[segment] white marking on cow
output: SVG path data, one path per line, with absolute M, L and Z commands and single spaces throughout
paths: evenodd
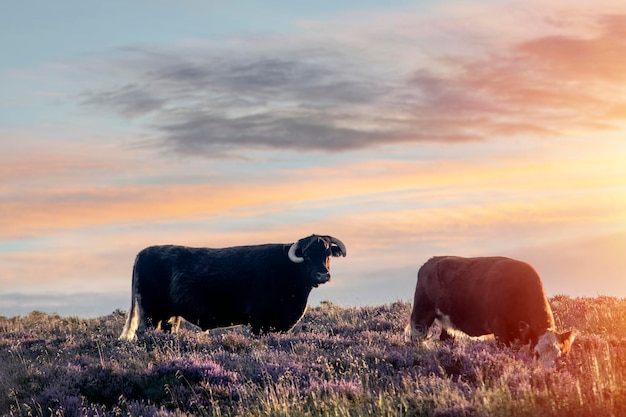
M 449 334 L 455 338 L 468 338 L 472 340 L 489 340 L 493 339 L 493 334 L 488 334 L 480 336 L 470 336 L 458 329 L 456 325 L 452 321 L 449 315 L 443 313 L 440 309 L 436 309 L 437 316 L 435 319 L 434 323 L 441 327 L 443 332 L 444 328 Z
M 539 337 L 537 344 L 535 347 L 534 352 L 539 362 L 546 367 L 552 367 L 556 361 L 562 354 L 561 348 L 557 338 L 554 332 L 548 329 L 543 335 Z
M 456 338 L 466 338 L 470 336 L 461 331 L 457 329 L 455 325 L 452 321 L 449 315 L 445 314 L 439 309 L 436 310 L 437 315 L 433 323 L 440 327 L 442 332 L 445 331 L 453 337 Z
M 456 330 L 456 327 L 449 317 L 450 316 L 445 314 L 439 309 L 436 310 L 437 315 L 435 319 L 435 324 L 436 324 L 442 328 L 448 329 L 453 331 Z

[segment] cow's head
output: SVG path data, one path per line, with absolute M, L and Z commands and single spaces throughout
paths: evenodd
M 551 329 L 547 329 L 544 333 L 534 340 L 531 339 L 531 346 L 535 359 L 548 368 L 553 366 L 558 358 L 568 353 L 575 338 L 578 331 L 574 330 L 562 333 L 558 333 Z M 523 322 L 520 325 L 520 330 L 523 334 L 523 329 L 529 325 Z
M 288 252 L 289 259 L 295 263 L 303 263 L 307 270 L 307 274 L 311 280 L 311 286 L 316 287 L 330 280 L 330 257 L 347 256 L 345 244 L 338 239 L 331 236 L 326 236 L 312 235 L 298 241 L 291 246 Z

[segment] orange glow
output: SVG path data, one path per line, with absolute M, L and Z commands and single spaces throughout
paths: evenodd
M 83 184 L 61 188 L 30 190 L 26 201 L 0 202 L 0 229 L 4 237 L 55 234 L 68 229 L 90 228 L 118 224 L 128 225 L 225 216 L 249 216 L 259 213 L 269 214 L 307 205 L 320 208 L 332 207 L 338 204 L 357 204 L 362 198 L 372 202 L 397 201 L 397 207 L 386 213 L 356 207 L 355 213 L 341 212 L 342 222 L 366 222 L 371 225 L 379 223 L 412 233 L 411 223 L 439 224 L 433 231 L 455 217 L 471 217 L 472 223 L 533 222 L 603 222 L 626 223 L 624 210 L 626 169 L 619 155 L 614 160 L 586 158 L 557 162 L 502 161 L 490 166 L 459 162 L 439 162 L 417 163 L 378 160 L 322 169 L 316 168 L 291 172 L 279 183 L 270 178 L 259 178 L 255 183 L 209 184 L 187 185 L 181 184 L 86 188 Z M 431 207 L 432 203 L 449 199 L 448 206 Z

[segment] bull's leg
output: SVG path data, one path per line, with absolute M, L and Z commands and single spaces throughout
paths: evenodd
M 161 321 L 157 319 L 150 315 L 145 315 L 143 320 L 141 322 L 140 326 L 138 330 L 140 332 L 144 332 L 149 329 L 151 329 L 160 330 L 161 326 Z
M 161 320 L 160 322 L 160 326 L 161 330 L 167 333 L 175 333 L 178 331 L 180 324 L 181 320 L 181 316 L 174 316 L 166 320 Z
M 169 321 L 171 325 L 171 331 L 174 333 L 178 332 L 182 318 L 181 316 L 175 316 L 171 318 L 170 319 Z
M 263 326 L 256 324 L 251 324 L 251 331 L 253 335 L 258 336 L 264 335 L 268 333 L 269 332 L 267 328 Z
M 142 333 L 149 329 L 153 329 L 157 330 L 161 329 L 162 323 L 166 320 L 163 320 L 162 316 L 155 311 L 150 305 L 141 305 L 141 313 L 139 323 L 138 333 Z
M 142 318 L 141 309 L 137 301 L 135 296 L 133 296 L 125 325 L 119 338 L 119 340 L 124 340 L 128 341 L 133 340 L 138 329 Z

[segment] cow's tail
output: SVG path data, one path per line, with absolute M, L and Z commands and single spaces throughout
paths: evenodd
M 126 322 L 119 339 L 120 340 L 132 341 L 135 337 L 135 333 L 139 327 L 140 315 L 140 307 L 138 297 L 136 290 L 137 272 L 137 260 L 136 260 L 133 267 L 132 284 L 132 289 L 131 306 L 128 312 Z

